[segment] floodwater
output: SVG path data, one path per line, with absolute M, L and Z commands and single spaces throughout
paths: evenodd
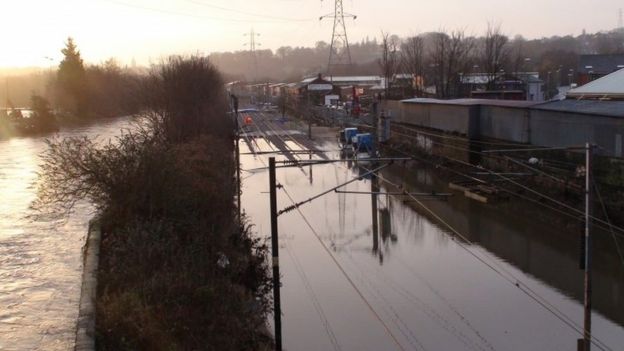
M 20 137 L 0 141 L 0 340 L 0 350 L 68 350 L 73 349 L 81 283 L 82 265 L 82 252 L 89 221 L 93 215 L 92 208 L 85 203 L 78 204 L 75 212 L 67 220 L 51 219 L 34 221 L 26 217 L 31 214 L 28 208 L 36 196 L 35 186 L 41 153 L 46 149 L 45 137 Z M 120 134 L 120 128 L 129 128 L 129 119 L 105 120 L 97 124 L 65 129 L 55 135 L 59 137 L 86 136 L 104 141 Z
M 579 334 L 573 327 L 583 328 L 583 273 L 578 267 L 578 224 L 567 227 L 549 220 L 547 211 L 511 202 L 498 205 L 483 205 L 457 195 L 445 200 L 425 198 L 423 204 L 470 241 L 467 245 L 444 224 L 414 202 L 404 197 L 365 194 L 373 190 L 381 192 L 396 191 L 387 182 L 364 179 L 340 188 L 354 193 L 331 193 L 300 207 L 301 212 L 293 211 L 279 215 L 279 229 L 283 339 L 286 350 L 576 350 Z M 596 233 L 597 252 L 595 256 L 593 330 L 597 343 L 592 350 L 624 350 L 624 263 L 620 262 L 609 235 Z M 285 189 L 278 191 L 278 209 L 293 204 L 288 195 L 297 203 L 356 177 L 373 165 L 359 167 L 343 162 L 300 168 L 277 168 L 277 180 Z M 241 157 L 243 168 L 243 205 L 259 236 L 270 238 L 268 171 L 248 171 L 267 166 L 269 155 L 245 155 Z M 449 191 L 429 170 L 413 165 L 399 165 L 383 171 L 383 177 L 414 192 Z M 324 150 L 337 150 L 337 145 L 327 140 L 318 147 Z M 261 150 L 271 150 L 265 142 Z M 248 152 L 242 143 L 241 152 Z M 335 152 L 328 157 L 339 158 Z

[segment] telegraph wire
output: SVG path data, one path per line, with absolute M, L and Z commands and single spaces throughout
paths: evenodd
M 110 3 L 125 7 L 170 15 L 190 17 L 198 19 L 237 23 L 284 23 L 287 21 L 281 20 L 282 21 L 274 20 L 269 21 L 250 19 L 235 19 L 231 18 L 215 17 L 193 14 L 192 13 L 175 11 L 159 8 L 130 3 L 116 0 L 99 0 L 101 1 Z
M 299 207 L 294 207 L 297 211 L 316 238 L 349 283 L 366 305 L 376 318 L 382 325 L 387 333 L 400 350 L 405 351 L 405 349 L 398 340 L 387 324 L 383 320 L 363 294 L 336 258 L 331 251 L 323 241 L 321 237 L 311 224 L 307 218 L 300 209 Z M 284 186 L 283 185 L 281 188 L 289 199 L 295 206 L 295 202 Z
M 240 10 L 229 8 L 224 7 L 200 1 L 194 0 L 185 0 L 188 2 L 198 5 L 230 12 L 251 16 L 264 18 L 282 21 L 289 22 L 310 22 L 314 19 L 294 18 L 289 18 L 262 14 Z
M 418 339 L 411 328 L 408 325 L 400 316 L 394 308 L 383 295 L 383 294 L 371 281 L 364 278 L 365 274 L 354 263 L 354 267 L 358 268 L 359 274 L 356 275 L 356 279 L 364 286 L 368 286 L 371 295 L 380 302 L 381 307 L 400 332 L 415 350 L 420 350 L 418 349 L 427 350 Z
M 608 214 L 605 203 L 602 197 L 598 185 L 592 177 L 592 182 L 596 193 L 598 197 L 604 215 L 606 219 L 609 224 L 609 229 L 616 247 L 617 252 L 623 267 L 624 267 L 624 256 L 621 249 L 615 233 L 611 224 L 610 217 Z
M 296 256 L 294 250 L 290 247 L 288 239 L 286 241 L 286 250 L 293 261 L 295 268 L 303 283 L 306 290 L 310 296 L 314 308 L 319 316 L 324 327 L 326 333 L 334 350 L 338 351 L 342 349 L 333 330 L 330 323 L 325 314 L 321 304 L 313 289 L 302 265 Z
M 493 271 L 509 283 L 513 285 L 530 298 L 566 325 L 581 335 L 585 332 L 584 328 L 576 324 L 573 319 L 568 316 L 534 290 L 495 260 L 493 260 L 487 252 L 483 253 L 484 257 L 478 254 L 464 244 L 475 245 L 472 241 L 447 222 L 417 198 L 409 194 L 407 191 L 403 190 L 405 196 L 409 196 L 416 203 L 432 216 L 446 227 L 460 239 L 457 243 L 468 253 Z M 294 205 L 288 208 L 289 210 L 296 209 L 306 224 L 310 229 L 324 249 L 329 255 L 350 284 L 383 326 L 388 334 L 402 351 L 404 349 L 390 329 L 346 272 L 345 270 L 325 244 L 320 236 L 299 208 L 301 204 L 309 202 L 327 193 L 327 192 L 321 194 L 313 197 L 303 202 L 296 203 L 284 187 L 282 188 L 287 196 Z M 602 350 L 613 350 L 593 334 L 591 343 Z M 380 175 L 376 175 L 380 180 L 389 184 L 399 189 L 403 188 L 396 184 Z M 484 168 L 460 161 L 465 164 L 482 169 Z M 505 180 L 515 183 L 512 179 L 501 177 Z M 492 171 L 486 170 L 492 174 L 500 176 L 500 175 Z M 535 192 L 541 196 L 544 196 L 538 192 Z M 378 170 L 369 171 L 369 173 Z M 471 151 L 464 149 L 464 151 Z
M 485 265 L 509 283 L 515 286 L 526 295 L 539 304 L 561 321 L 581 335 L 584 335 L 584 328 L 576 324 L 574 320 L 561 311 L 532 289 L 525 283 L 518 278 L 495 260 L 485 258 L 478 255 L 462 243 L 462 241 L 470 245 L 475 245 L 471 240 L 456 229 L 449 223 L 432 210 L 416 197 L 410 195 L 407 191 L 403 190 L 406 196 L 410 197 L 416 203 L 438 221 L 446 227 L 460 239 L 457 243 L 467 252 Z M 612 349 L 599 340 L 596 336 L 592 335 L 592 343 L 599 348 L 604 351 Z M 380 175 L 376 176 L 382 181 L 397 188 L 401 189 L 402 187 L 387 179 Z
M 561 206 L 579 215 L 583 215 L 585 213 L 565 203 L 555 199 L 532 188 L 524 185 L 510 178 L 493 171 L 482 166 L 476 165 L 449 157 L 448 156 L 440 155 L 439 157 L 458 163 L 484 171 L 505 181 L 515 185 L 534 194 Z M 474 154 L 486 157 L 497 157 L 492 155 L 491 155 L 477 151 L 471 150 L 457 146 L 449 145 L 431 140 L 430 141 L 431 143 Z M 619 232 L 624 233 L 624 228 L 613 225 L 602 219 L 592 215 L 592 219 L 602 224 L 618 230 Z M 414 136 L 393 132 L 394 133 L 405 137 L 414 138 Z M 618 236 L 624 237 L 624 234 L 618 234 Z
M 421 299 L 409 290 L 394 281 L 382 273 L 380 273 L 378 268 L 376 266 L 369 268 L 393 290 L 415 306 L 423 311 L 428 317 L 437 322 L 439 326 L 453 335 L 463 344 L 468 348 L 473 349 L 485 350 L 484 348 L 460 330 L 449 320 L 436 311 L 433 307 L 429 306 Z M 358 266 L 353 258 L 349 255 L 352 263 L 361 274 L 360 281 L 365 281 L 362 277 L 366 276 L 363 270 Z M 373 287 L 372 283 L 367 283 L 378 292 L 378 297 L 383 295 L 377 288 Z M 398 315 L 391 305 L 388 307 L 393 310 L 401 322 L 405 323 Z M 491 350 L 494 350 L 486 340 L 485 342 Z M 421 346 L 423 348 L 422 344 L 418 341 L 415 335 L 412 335 Z M 466 321 L 465 317 L 461 316 L 460 318 Z M 365 260 L 363 264 L 368 264 Z M 479 332 L 474 332 L 479 336 Z M 410 328 L 410 334 L 413 334 Z
M 462 314 L 457 307 L 456 307 L 446 298 L 428 281 L 414 270 L 405 260 L 400 257 L 396 257 L 397 261 L 402 265 L 415 277 L 426 285 L 428 289 L 442 301 L 468 328 L 491 350 L 496 351 L 490 341 L 485 338 L 472 324 L 467 317 Z M 404 291 L 415 298 L 417 297 L 413 293 L 406 289 Z

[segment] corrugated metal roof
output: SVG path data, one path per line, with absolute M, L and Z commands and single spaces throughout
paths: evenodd
M 330 76 L 325 78 L 327 79 L 327 80 L 335 82 L 355 82 L 374 81 L 381 81 L 382 77 L 378 76 Z
M 530 107 L 535 105 L 539 103 L 531 101 L 517 100 L 506 100 L 484 99 L 461 99 L 445 100 L 425 98 L 415 98 L 413 99 L 402 100 L 402 102 L 407 103 L 439 104 L 446 105 L 458 105 L 469 106 L 480 105 L 491 106 L 514 107 Z
M 567 95 L 569 97 L 576 97 L 580 98 L 585 97 L 591 98 L 592 97 L 615 97 L 624 98 L 624 69 L 620 69 L 620 70 L 577 88 L 570 90 Z
M 576 113 L 596 115 L 615 117 L 624 117 L 624 101 L 586 100 L 567 99 L 563 100 L 544 103 L 532 107 L 532 109 L 567 112 L 568 113 Z
M 582 73 L 586 73 L 593 72 L 599 74 L 607 74 L 622 68 L 624 67 L 617 67 L 624 65 L 624 54 L 602 54 L 600 55 L 581 55 L 579 58 L 578 72 Z
M 327 81 L 335 83 L 354 82 L 380 82 L 383 78 L 379 76 L 324 76 L 323 79 Z M 308 83 L 313 81 L 319 77 L 316 76 L 314 77 L 307 78 L 302 81 L 303 84 Z

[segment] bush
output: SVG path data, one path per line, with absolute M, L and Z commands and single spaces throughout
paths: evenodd
M 270 343 L 264 328 L 266 316 L 270 309 L 270 282 L 266 257 L 267 247 L 251 236 L 249 227 L 235 221 L 234 161 L 231 122 L 226 116 L 220 75 L 206 59 L 197 57 L 185 58 L 175 57 L 152 72 L 147 95 L 145 117 L 137 122 L 137 128 L 120 136 L 115 142 L 99 145 L 85 138 L 52 140 L 43 158 L 39 197 L 35 205 L 40 209 L 69 211 L 77 200 L 87 198 L 102 212 L 103 229 L 98 286 L 97 319 L 98 349 L 106 350 L 259 350 Z

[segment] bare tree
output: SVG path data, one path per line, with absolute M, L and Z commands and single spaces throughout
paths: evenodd
M 436 90 L 436 96 L 440 98 L 445 98 L 445 83 L 447 80 L 445 67 L 447 66 L 449 43 L 450 39 L 448 35 L 444 30 L 437 31 L 431 35 L 432 45 L 429 55 L 430 66 Z
M 378 61 L 378 63 L 386 82 L 385 85 L 385 94 L 387 98 L 389 94 L 391 80 L 396 72 L 399 63 L 398 58 L 398 47 L 399 43 L 395 36 L 390 37 L 390 34 L 382 32 L 382 44 L 381 42 L 382 53 L 381 57 Z
M 422 95 L 422 78 L 424 74 L 424 61 L 425 57 L 424 39 L 420 36 L 413 36 L 406 39 L 401 45 L 401 63 L 400 65 L 403 71 L 410 74 L 417 79 L 417 83 L 415 87 L 417 96 Z
M 527 59 L 525 53 L 524 45 L 526 41 L 522 36 L 518 35 L 510 42 L 510 47 L 511 65 L 513 72 L 517 75 L 522 71 L 527 71 Z
M 502 34 L 500 25 L 495 25 L 489 22 L 488 25 L 482 48 L 481 57 L 483 67 L 488 76 L 488 89 L 492 89 L 494 86 L 495 80 L 499 72 L 504 66 L 509 56 L 508 44 L 509 40 L 506 35 Z
M 434 80 L 436 88 L 436 95 L 440 98 L 449 98 L 457 96 L 459 92 L 461 73 L 467 71 L 474 46 L 474 37 L 467 38 L 463 29 L 453 31 L 449 34 L 444 31 L 439 31 L 433 34 L 433 43 L 430 54 L 430 66 L 434 74 Z
M 468 70 L 471 56 L 474 46 L 474 42 L 473 38 L 466 38 L 464 29 L 459 29 L 451 32 L 448 42 L 448 55 L 446 68 L 445 97 L 458 97 L 461 84 L 461 75 Z

